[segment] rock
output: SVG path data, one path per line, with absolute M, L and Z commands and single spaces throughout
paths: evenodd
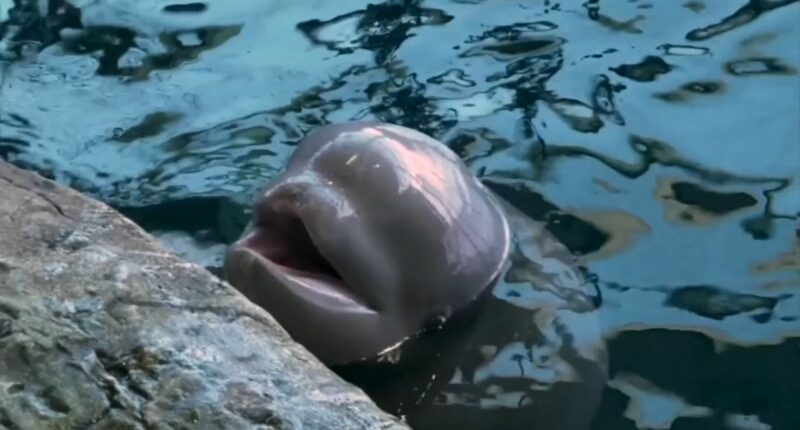
M 106 206 L 31 173 L 16 168 L 0 161 L 0 429 L 408 429 L 401 421 L 381 411 L 362 391 L 338 378 L 300 345 L 294 342 L 267 312 L 249 302 L 230 286 L 208 272 L 173 255 L 133 223 Z

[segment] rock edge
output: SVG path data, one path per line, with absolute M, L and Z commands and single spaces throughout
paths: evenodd
M 198 266 L 179 259 L 132 222 L 109 207 L 44 178 L 0 161 L 0 429 L 354 429 L 408 429 L 401 421 L 379 409 L 361 390 L 343 381 L 288 336 L 268 313 L 250 302 L 229 285 Z

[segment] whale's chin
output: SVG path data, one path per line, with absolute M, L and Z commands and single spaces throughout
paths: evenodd
M 293 339 L 308 349 L 327 365 L 344 364 L 371 357 L 391 343 L 402 338 L 402 331 L 386 322 L 394 320 L 368 307 L 356 296 L 342 279 L 328 269 L 317 266 L 297 255 L 278 264 L 242 242 L 230 247 L 226 255 L 225 270 L 228 281 L 250 300 L 270 312 Z M 253 233 L 257 236 L 248 236 L 244 242 L 256 240 L 258 233 Z

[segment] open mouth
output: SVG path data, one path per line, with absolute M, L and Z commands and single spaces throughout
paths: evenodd
M 293 214 L 271 210 L 268 214 L 258 218 L 251 233 L 239 242 L 242 247 L 258 257 L 265 265 L 268 270 L 290 281 L 285 286 L 307 299 L 322 304 L 327 307 L 335 303 L 349 307 L 366 308 L 364 301 L 355 296 L 343 277 L 320 250 L 302 219 Z
M 343 279 L 329 261 L 322 255 L 302 221 L 296 216 L 273 212 L 268 219 L 257 223 L 253 233 L 242 242 L 244 246 L 256 252 L 273 263 L 287 268 L 333 278 L 342 281 Z

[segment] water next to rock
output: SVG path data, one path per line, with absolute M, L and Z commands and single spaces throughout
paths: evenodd
M 543 223 L 586 266 L 585 281 L 546 276 L 551 262 L 517 219 L 518 243 L 509 268 L 477 318 L 465 327 L 447 327 L 372 363 L 335 370 L 366 390 L 380 405 L 420 429 L 791 429 L 800 427 L 800 234 L 798 230 L 800 162 L 800 2 L 795 0 L 518 2 L 498 0 L 364 1 L 222 0 L 191 2 L 156 0 L 0 0 L 0 157 L 71 186 L 116 207 L 188 259 L 217 270 L 225 246 L 242 231 L 254 193 L 277 173 L 301 136 L 322 124 L 357 119 L 375 119 L 410 126 L 446 142 L 493 191 L 507 199 L 532 221 Z

